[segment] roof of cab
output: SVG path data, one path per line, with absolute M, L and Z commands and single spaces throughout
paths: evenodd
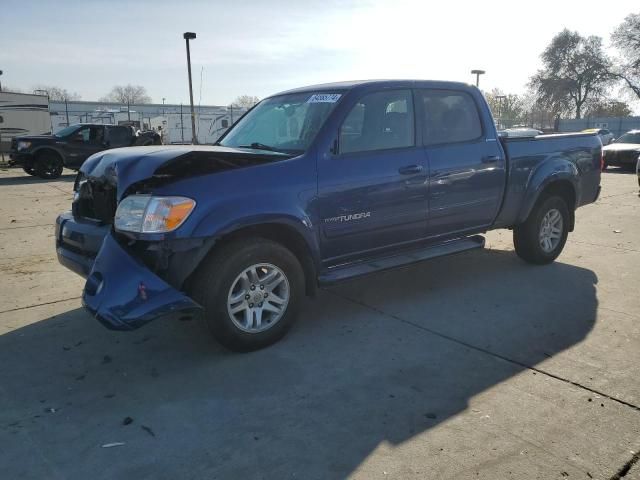
M 471 85 L 463 82 L 443 81 L 427 80 L 397 79 L 395 80 L 358 80 L 337 82 L 313 85 L 297 88 L 277 93 L 271 96 L 276 96 L 286 94 L 325 91 L 345 91 L 360 87 L 377 87 L 381 88 L 404 87 L 441 88 L 452 88 L 463 89 L 476 88 Z

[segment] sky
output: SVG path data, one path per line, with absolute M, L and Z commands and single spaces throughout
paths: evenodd
M 617 0 L 609 3 L 563 0 L 526 2 L 510 1 L 430 1 L 390 0 L 336 1 L 332 0 L 148 1 L 0 0 L 0 65 L 2 86 L 29 91 L 38 85 L 55 85 L 80 94 L 83 100 L 96 100 L 109 92 L 112 86 L 130 83 L 144 85 L 155 103 L 188 103 L 185 43 L 181 35 L 186 31 L 196 32 L 197 38 L 191 42 L 194 101 L 203 105 L 227 105 L 241 94 L 263 97 L 283 90 L 323 82 L 375 78 L 405 78 L 474 81 L 470 69 L 487 70 L 480 82 L 481 89 L 499 88 L 508 93 L 523 93 L 529 77 L 540 67 L 540 55 L 555 34 L 565 27 L 585 35 L 601 35 L 608 46 L 610 34 L 627 14 L 640 11 L 638 1 Z

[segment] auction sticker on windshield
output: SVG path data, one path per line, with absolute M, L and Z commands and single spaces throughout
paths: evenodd
M 338 101 L 342 94 L 313 94 L 307 101 L 307 103 L 334 103 Z

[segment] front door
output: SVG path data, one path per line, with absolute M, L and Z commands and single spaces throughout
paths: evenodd
M 418 110 L 422 120 L 423 130 L 422 134 L 426 156 L 429 166 L 429 210 L 428 233 L 430 237 L 453 234 L 470 230 L 477 230 L 490 225 L 494 220 L 500 207 L 505 185 L 505 157 L 496 139 L 487 134 L 489 128 L 483 128 L 477 104 L 470 94 L 460 91 L 423 89 L 417 91 Z
M 408 90 L 388 90 L 367 94 L 357 100 L 343 121 L 339 130 L 338 151 L 331 156 L 325 157 L 318 163 L 318 210 L 320 218 L 321 246 L 323 259 L 329 265 L 369 254 L 376 249 L 417 240 L 425 235 L 427 212 L 426 162 L 422 150 L 416 146 L 412 92 Z
M 72 168 L 79 168 L 86 159 L 93 154 L 105 149 L 104 138 L 104 126 L 98 125 L 88 125 L 82 127 L 71 136 L 65 148 L 67 161 L 66 166 Z

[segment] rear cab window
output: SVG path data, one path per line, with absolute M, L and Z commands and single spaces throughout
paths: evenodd
M 483 135 L 482 125 L 476 103 L 470 95 L 461 91 L 420 89 L 418 93 L 418 100 L 421 104 L 422 115 L 423 145 L 433 145 L 468 142 L 479 140 Z

